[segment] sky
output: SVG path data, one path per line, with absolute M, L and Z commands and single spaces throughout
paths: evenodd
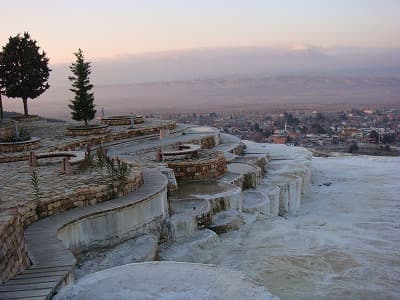
M 399 16 L 400 0 L 195 0 L 96 0 L 35 0 L 20 0 L 16 1 L 0 0 L 0 45 L 5 45 L 9 36 L 28 31 L 50 58 L 51 63 L 70 63 L 74 58 L 72 54 L 80 47 L 89 59 L 108 59 L 133 54 L 199 48 L 258 46 L 280 46 L 301 47 L 306 44 L 321 47 L 344 46 L 359 47 L 400 48 L 400 20 Z

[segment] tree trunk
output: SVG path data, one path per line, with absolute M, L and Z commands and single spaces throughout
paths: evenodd
M 27 117 L 28 115 L 28 111 L 27 98 L 23 98 L 24 111 L 24 115 Z
M 3 120 L 3 110 L 2 97 L 0 93 L 0 95 L 0 124 Z

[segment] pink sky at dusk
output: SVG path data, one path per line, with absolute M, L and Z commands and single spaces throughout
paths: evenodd
M 45 0 L 33 1 L 23 0 L 21 1 L 5 1 L 1 5 L 0 45 L 4 45 L 10 35 L 29 31 L 31 35 L 47 53 L 52 63 L 69 62 L 73 59 L 72 53 L 81 47 L 85 52 L 86 56 L 92 59 L 111 58 L 121 55 L 184 49 L 235 46 L 274 46 L 289 45 L 344 46 L 400 48 L 400 19 L 398 15 L 400 8 L 400 0 L 341 0 L 331 1 L 309 0 L 284 0 L 280 1 L 246 0 L 229 1 L 225 0 L 179 1 L 180 0 L 116 1 L 77 1 L 55 1 Z

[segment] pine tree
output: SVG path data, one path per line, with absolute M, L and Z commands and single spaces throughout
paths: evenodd
M 90 62 L 85 62 L 83 53 L 80 48 L 77 53 L 73 53 L 76 57 L 76 62 L 71 64 L 70 69 L 74 76 L 69 76 L 69 79 L 72 83 L 72 87 L 70 90 L 75 94 L 74 98 L 68 106 L 72 110 L 71 115 L 73 120 L 80 121 L 84 121 L 86 126 L 88 125 L 88 121 L 92 120 L 95 116 L 96 112 L 94 102 L 94 94 L 90 92 L 93 87 L 90 83 L 89 76 L 91 73 L 91 69 Z
M 33 99 L 39 96 L 49 88 L 48 80 L 50 71 L 48 64 L 48 59 L 44 51 L 39 51 L 40 47 L 38 46 L 36 41 L 31 39 L 29 33 L 25 32 L 23 36 L 19 34 L 14 37 L 10 37 L 8 43 L 3 48 L 0 58 L 0 90 L 4 90 L 4 95 L 11 98 L 22 98 L 24 106 L 24 114 L 28 117 L 28 110 L 27 99 Z

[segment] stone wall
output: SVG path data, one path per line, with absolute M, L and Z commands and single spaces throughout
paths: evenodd
M 158 126 L 154 126 L 142 128 L 129 129 L 125 131 L 98 136 L 93 136 L 62 144 L 46 149 L 46 151 L 57 151 L 55 150 L 63 151 L 85 149 L 89 145 L 99 145 L 103 143 L 111 142 L 119 140 L 148 135 L 155 134 L 159 134 L 160 129 L 169 129 L 171 130 L 176 128 L 176 121 L 171 121 L 164 125 Z M 0 163 L 20 161 L 27 160 L 29 159 L 29 153 L 22 153 L 18 155 L 8 156 L 0 156 Z M 208 145 L 208 142 L 205 143 Z
M 19 152 L 28 151 L 39 148 L 41 145 L 41 140 L 38 138 L 31 138 L 33 139 L 23 142 L 10 142 L 6 143 L 4 142 L 0 143 L 0 152 L 10 153 L 11 152 Z M 2 162 L 1 159 L 0 162 Z
M 7 125 L 9 126 L 5 125 L 4 127 L 0 127 L 0 140 L 8 140 L 14 137 L 15 135 L 15 126 L 12 124 Z
M 107 134 L 109 131 L 108 126 L 104 125 L 101 126 L 88 128 L 87 129 L 77 128 L 72 127 L 66 129 L 66 135 L 71 136 L 81 136 L 98 135 Z
M 74 142 L 70 142 L 56 147 L 58 151 L 59 150 L 65 151 L 66 150 L 73 150 L 80 149 L 84 148 L 89 145 L 98 145 L 104 143 L 136 137 L 154 134 L 159 134 L 160 129 L 174 129 L 176 126 L 176 122 L 174 121 L 167 124 L 160 126 L 154 126 L 143 128 L 128 129 L 124 131 L 109 134 L 101 136 L 94 136 L 86 139 L 78 140 Z
M 245 148 L 245 144 L 241 142 L 238 144 L 237 144 L 234 148 L 229 151 L 230 152 L 236 155 L 243 155 L 244 153 Z
M 121 116 L 119 119 L 117 115 L 116 117 L 104 118 L 101 119 L 101 123 L 107 125 L 112 126 L 116 126 L 131 125 L 131 120 L 130 116 Z M 144 117 L 142 116 L 135 116 L 134 120 L 134 124 L 137 124 L 144 123 Z
M 210 149 L 215 147 L 216 146 L 216 142 L 214 136 L 213 135 L 203 138 L 199 141 L 200 140 L 195 140 L 193 143 L 201 144 L 203 150 L 204 149 Z
M 36 115 L 30 115 L 26 116 L 24 115 L 20 115 L 22 116 L 18 116 L 12 117 L 12 119 L 17 121 L 20 122 L 32 122 L 40 120 L 40 117 Z
M 0 230 L 0 283 L 4 282 L 10 278 L 23 271 L 30 265 L 30 263 L 24 237 L 23 230 L 22 226 L 18 218 L 11 216 L 7 216 L 8 220 L 1 223 Z
M 118 189 L 117 187 L 111 188 L 105 184 L 94 187 L 90 187 L 82 189 L 77 189 L 62 195 L 56 195 L 50 198 L 45 199 L 41 199 L 39 205 L 32 203 L 30 206 L 20 207 L 22 223 L 27 226 L 37 220 L 69 209 L 91 205 L 115 198 L 121 197 L 138 188 L 143 184 L 143 175 L 141 171 L 134 169 L 131 172 L 126 183 L 122 189 Z
M 126 185 L 121 189 L 110 189 L 107 185 L 103 185 L 82 189 L 77 189 L 61 195 L 56 195 L 50 198 L 45 199 L 41 199 L 39 205 L 32 201 L 30 204 L 20 207 L 18 213 L 13 216 L 9 216 L 9 220 L 0 223 L 0 252 L 1 280 L 5 281 L 22 271 L 29 265 L 29 261 L 25 245 L 22 224 L 24 227 L 40 219 L 73 208 L 91 205 L 114 198 L 123 196 L 140 187 L 143 183 L 143 175 L 141 171 L 133 169 L 128 177 Z
M 174 169 L 175 176 L 178 181 L 189 180 L 197 180 L 212 179 L 222 177 L 227 171 L 226 161 L 223 153 L 218 153 L 215 157 L 204 159 L 185 161 L 171 162 L 167 162 L 169 168 Z
M 198 138 L 200 139 L 194 139 L 182 142 L 179 142 L 173 145 L 174 146 L 178 146 L 184 144 L 192 144 L 201 145 L 201 148 L 204 149 L 211 149 L 215 147 L 216 145 L 215 139 L 214 135 L 209 135 L 209 136 Z

